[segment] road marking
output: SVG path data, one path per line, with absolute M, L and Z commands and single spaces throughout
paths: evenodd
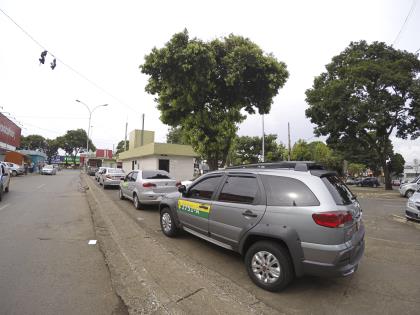
M 397 222 L 409 225 L 410 226 L 417 228 L 415 229 L 420 229 L 420 224 L 417 222 L 409 220 L 406 218 L 398 215 L 392 214 L 392 219 Z
M 5 204 L 4 206 L 0 207 L 0 211 L 8 207 L 10 204 Z
M 137 217 L 138 222 L 139 221 L 143 221 L 145 219 L 141 217 Z
M 88 244 L 91 245 L 96 245 L 97 241 L 98 240 L 89 240 Z
M 39 185 L 37 188 L 38 189 L 39 189 L 43 187 L 44 186 L 46 185 L 44 184 Z

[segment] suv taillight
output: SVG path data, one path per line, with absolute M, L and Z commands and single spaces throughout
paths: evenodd
M 182 185 L 183 184 L 179 181 L 176 182 L 176 187 L 178 187 Z
M 328 212 L 315 213 L 311 215 L 316 224 L 327 227 L 331 228 L 335 228 L 344 227 L 345 222 L 350 222 L 354 219 L 353 218 L 352 214 L 348 211 L 330 211 Z
M 152 183 L 143 183 L 143 187 L 147 188 L 156 187 L 156 184 Z

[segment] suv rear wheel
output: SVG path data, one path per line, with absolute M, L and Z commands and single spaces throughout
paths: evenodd
M 272 291 L 278 291 L 284 288 L 293 280 L 294 274 L 291 259 L 286 249 L 277 243 L 270 241 L 260 241 L 253 244 L 246 253 L 245 258 L 245 262 L 248 274 L 254 283 L 265 290 Z
M 120 187 L 119 192 L 119 198 L 120 200 L 124 200 L 125 198 L 121 189 Z
M 177 227 L 175 225 L 172 214 L 171 213 L 169 208 L 166 207 L 161 210 L 160 217 L 160 222 L 161 228 L 164 234 L 169 237 L 173 237 L 177 235 L 178 231 Z

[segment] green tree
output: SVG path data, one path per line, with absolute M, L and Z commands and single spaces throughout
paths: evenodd
M 60 148 L 62 148 L 68 155 L 72 157 L 74 165 L 76 164 L 75 157 L 80 153 L 86 150 L 86 143 L 87 135 L 84 129 L 78 129 L 72 130 L 67 131 L 65 135 L 55 138 Z M 89 138 L 89 147 L 93 152 L 96 148 Z
M 401 154 L 397 153 L 391 157 L 391 158 L 388 164 L 389 169 L 390 173 L 397 177 L 401 176 L 404 172 L 404 170 L 405 160 Z
M 296 161 L 311 161 L 312 159 L 312 153 L 310 148 L 308 144 L 305 140 L 301 139 L 299 139 L 293 146 L 291 152 L 291 160 Z
M 236 165 L 245 164 L 257 163 L 261 161 L 262 157 L 262 137 L 254 136 L 255 137 L 245 136 L 241 136 L 236 138 L 233 148 L 233 152 L 232 163 Z M 286 153 L 285 145 L 276 143 L 277 135 L 273 134 L 269 134 L 265 136 L 265 145 L 264 143 L 265 151 L 265 162 L 272 162 L 281 161 L 285 159 Z
M 121 140 L 117 145 L 116 150 L 116 154 L 117 154 L 121 153 L 125 151 L 125 141 L 126 143 L 127 150 L 129 150 L 129 141 Z
M 46 139 L 46 146 L 45 153 L 47 156 L 48 163 L 51 164 L 52 158 L 53 158 L 58 154 L 59 144 L 57 140 L 55 139 Z
M 349 163 L 347 169 L 348 169 L 348 173 L 353 176 L 360 176 L 366 169 L 367 168 L 366 165 L 359 163 Z
M 20 148 L 22 148 L 20 149 L 45 151 L 47 144 L 46 140 L 43 136 L 33 134 L 35 135 L 21 136 L 21 141 Z
M 420 69 L 420 62 L 415 54 L 397 50 L 383 43 L 375 42 L 370 45 L 363 41 L 351 43 L 342 53 L 332 59 L 331 63 L 326 66 L 327 71 L 316 77 L 312 88 L 306 91 L 306 100 L 309 105 L 306 114 L 316 126 L 314 134 L 328 136 L 327 143 L 334 145 L 340 143 L 348 148 L 359 146 L 366 152 L 371 151 L 384 171 L 386 185 L 386 189 L 392 189 L 389 170 L 386 162 L 392 155 L 390 148 L 390 135 L 395 133 L 397 137 L 416 139 L 420 134 L 420 81 L 419 77 Z
M 288 75 L 285 64 L 276 60 L 274 56 L 265 54 L 259 47 L 248 39 L 238 36 L 231 35 L 222 39 L 216 39 L 209 42 L 204 42 L 196 38 L 190 39 L 187 30 L 183 32 L 175 34 L 169 42 L 161 49 L 154 48 L 150 54 L 145 57 L 145 62 L 141 67 L 141 71 L 150 76 L 145 91 L 157 96 L 157 107 L 160 111 L 162 122 L 173 127 L 180 126 L 196 152 L 206 159 L 212 171 L 225 164 L 238 128 L 238 124 L 246 118 L 242 113 L 254 114 L 257 110 L 261 115 L 270 112 L 273 97 L 277 95 L 278 91 L 286 82 Z
M 188 134 L 179 126 L 175 127 L 171 127 L 168 132 L 167 137 L 167 143 L 180 144 L 186 145 L 190 145 Z

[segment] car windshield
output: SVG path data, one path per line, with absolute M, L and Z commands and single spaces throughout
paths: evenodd
M 171 179 L 171 178 L 167 172 L 163 171 L 143 171 L 142 174 L 142 178 L 145 179 Z
M 51 165 L 47 165 L 43 167 L 46 169 L 53 169 L 53 166 Z
M 420 178 L 420 176 L 417 177 L 410 182 L 411 183 L 416 183 Z
M 336 176 L 326 176 L 321 178 L 324 183 L 332 195 L 337 205 L 344 205 L 351 204 L 354 199 L 356 198 L 351 192 L 345 184 Z

